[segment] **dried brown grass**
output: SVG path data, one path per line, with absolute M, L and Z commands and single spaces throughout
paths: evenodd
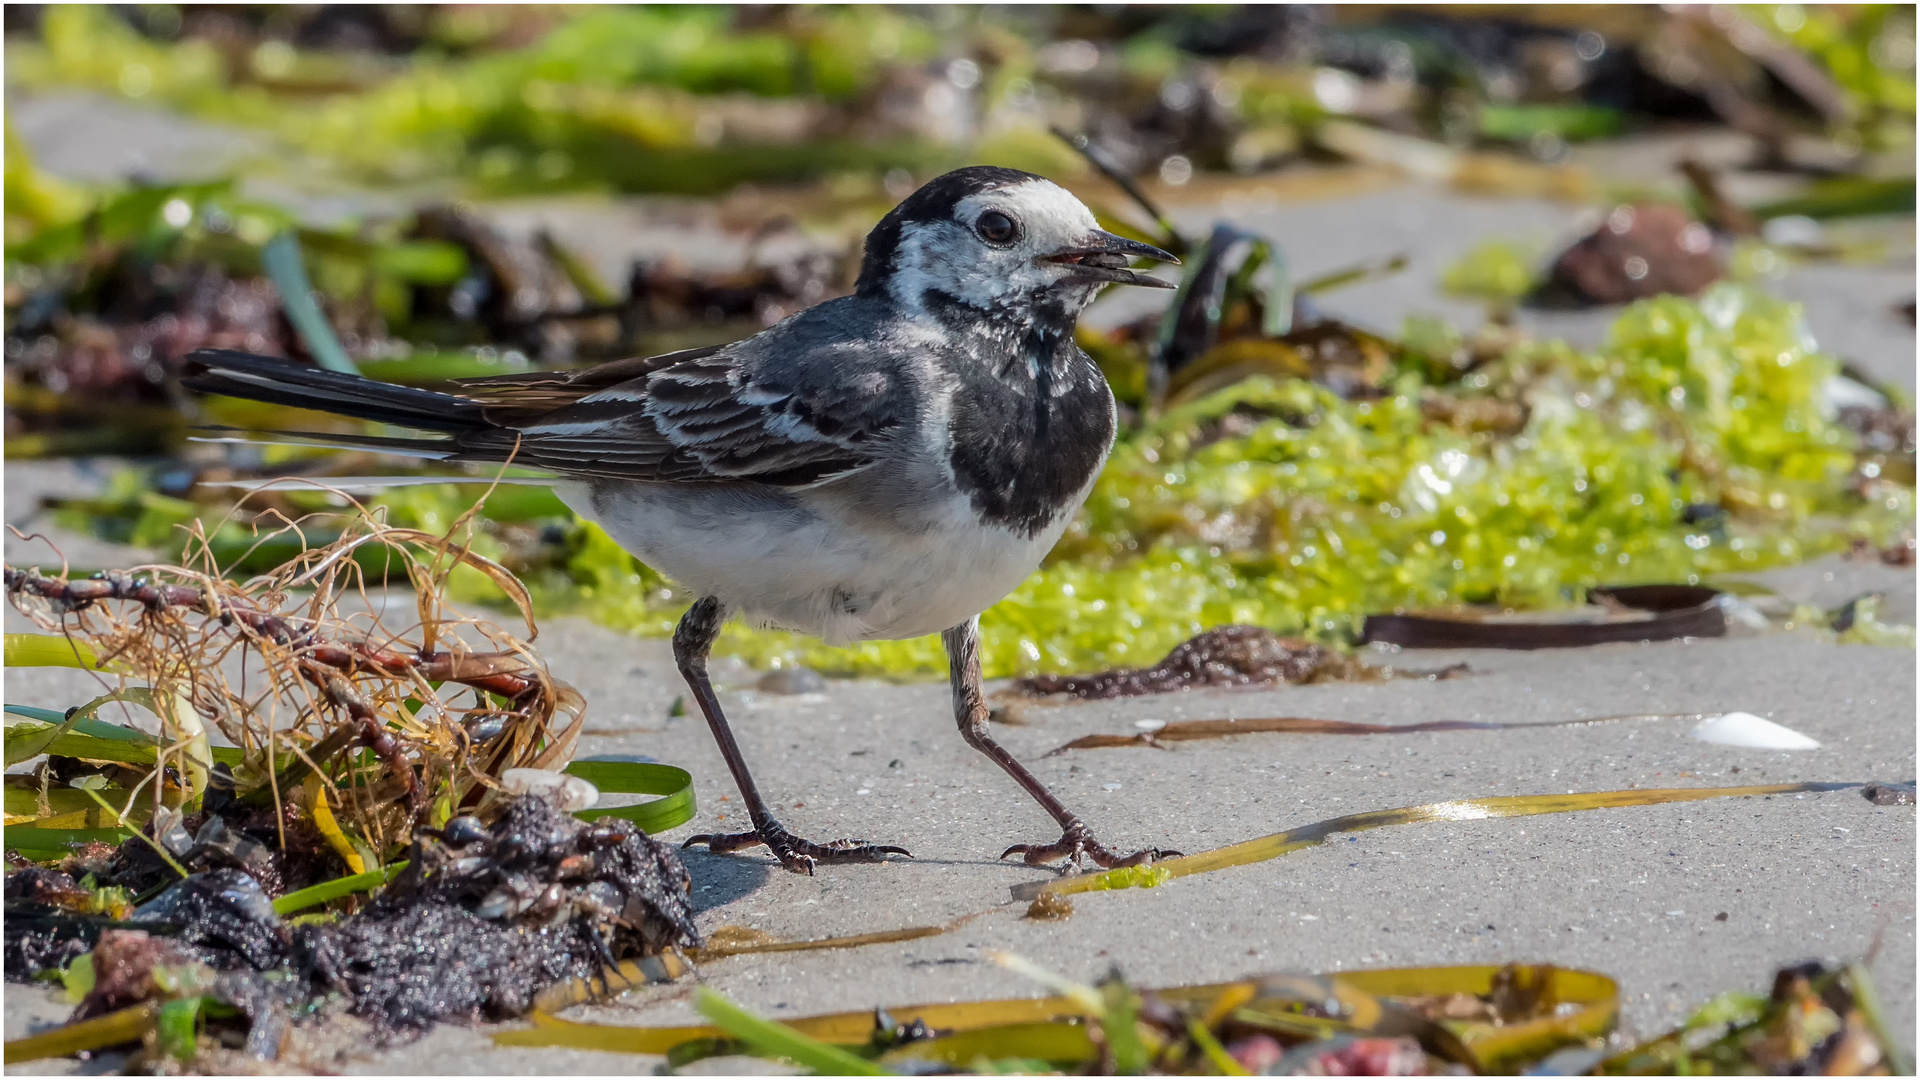
M 216 561 L 205 524 L 194 522 L 181 564 L 149 564 L 75 582 L 7 568 L 8 598 L 41 629 L 90 646 L 100 659 L 101 677 L 152 689 L 163 731 L 158 782 L 141 796 L 169 806 L 196 799 L 207 724 L 243 753 L 230 778 L 237 796 L 269 797 L 276 806 L 301 797 L 304 777 L 317 776 L 339 823 L 382 858 L 406 844 L 414 829 L 464 809 L 487 809 L 504 770 L 519 767 L 554 769 L 564 765 L 584 724 L 584 701 L 553 677 L 533 644 L 537 631 L 527 590 L 508 570 L 468 549 L 471 510 L 443 536 L 391 526 L 341 491 L 349 510 L 255 526 L 256 546 L 287 532 L 302 538 L 302 553 L 264 574 L 236 581 Z M 525 621 L 522 635 L 449 603 L 447 577 L 462 566 L 477 571 L 499 588 Z M 327 518 L 345 519 L 339 539 L 312 547 L 303 540 Z M 383 581 L 402 575 L 411 587 L 411 618 L 395 617 L 408 608 Z

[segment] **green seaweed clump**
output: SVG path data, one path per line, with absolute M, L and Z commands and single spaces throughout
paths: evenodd
M 1352 641 L 1366 613 L 1477 604 L 1537 610 L 1573 606 L 1595 585 L 1699 581 L 1712 574 L 1784 564 L 1845 548 L 1856 538 L 1884 545 L 1913 517 L 1912 487 L 1858 480 L 1854 437 L 1821 403 L 1837 363 L 1814 348 L 1796 305 L 1729 284 L 1694 300 L 1665 296 L 1630 306 L 1591 356 L 1557 343 L 1522 343 L 1453 383 L 1426 374 L 1437 366 L 1410 358 L 1380 397 L 1347 399 L 1312 381 L 1252 378 L 1176 408 L 1122 435 L 1084 510 L 1040 571 L 982 617 L 985 669 L 994 676 L 1151 663 L 1193 633 L 1224 623 L 1247 623 L 1327 641 Z M 563 577 L 535 585 L 544 602 L 638 632 L 666 633 L 686 601 L 592 527 L 582 525 L 571 538 Z M 762 666 L 801 662 L 832 672 L 914 674 L 943 669 L 937 638 L 829 648 L 801 635 L 733 626 L 721 646 Z M 1476 417 L 1522 416 L 1504 428 Z
M 153 41 L 104 7 L 57 4 L 46 9 L 38 39 L 9 37 L 7 56 L 11 81 L 29 88 L 83 87 L 170 108 L 201 119 L 261 130 L 306 157 L 303 170 L 322 163 L 361 180 L 395 184 L 456 175 L 491 193 L 575 187 L 705 193 L 741 182 L 811 178 L 838 170 L 924 166 L 938 151 L 900 138 L 863 141 L 817 131 L 809 110 L 764 108 L 769 99 L 804 99 L 835 107 L 870 94 L 891 66 L 931 57 L 940 43 L 926 20 L 884 8 L 819 8 L 780 14 L 760 29 L 744 26 L 723 6 L 635 6 L 502 14 L 527 25 L 485 27 L 485 14 L 451 10 L 428 12 L 423 46 L 402 60 L 295 47 L 272 37 L 240 55 L 227 56 L 210 40 Z
M 1510 308 L 1536 288 L 1539 276 L 1535 268 L 1536 257 L 1512 241 L 1494 240 L 1478 245 L 1443 272 L 1442 287 L 1451 294 L 1483 300 L 1501 309 Z

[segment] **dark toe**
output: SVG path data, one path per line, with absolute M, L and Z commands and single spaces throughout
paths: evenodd
M 791 872 L 810 877 L 814 875 L 816 860 L 811 857 L 788 852 L 780 854 L 778 860 L 784 868 Z
M 1004 859 L 1019 853 L 1027 866 L 1042 867 L 1053 861 L 1074 856 L 1075 848 L 1071 845 L 1063 842 L 1049 845 L 1031 845 L 1025 844 L 1015 845 L 1007 849 L 999 858 Z
M 1180 852 L 1146 849 L 1123 856 L 1107 848 L 1080 827 L 1068 831 L 1058 842 L 1046 845 L 1017 844 L 1006 849 L 999 858 L 1004 859 L 1016 854 L 1021 854 L 1026 865 L 1040 867 L 1063 858 L 1071 859 L 1076 865 L 1084 857 L 1103 869 L 1123 868 L 1146 864 L 1165 858 L 1180 857 Z
M 841 839 L 822 845 L 806 845 L 805 850 L 821 861 L 831 863 L 875 862 L 884 860 L 888 855 L 898 855 L 911 859 L 912 853 L 902 847 L 870 844 L 863 840 Z
M 874 845 L 858 839 L 843 839 L 818 844 L 793 836 L 775 823 L 769 830 L 732 834 L 701 834 L 683 841 L 683 849 L 704 843 L 711 852 L 723 854 L 765 844 L 783 867 L 790 871 L 811 876 L 817 863 L 881 862 L 891 855 L 914 858 L 909 850 L 896 846 Z
M 724 854 L 760 845 L 765 842 L 757 831 L 732 834 L 702 834 L 690 837 L 682 843 L 682 850 L 703 844 L 713 853 Z

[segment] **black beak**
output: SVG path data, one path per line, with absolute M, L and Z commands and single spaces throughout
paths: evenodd
M 1177 288 L 1174 284 L 1140 274 L 1126 267 L 1130 258 L 1144 258 L 1167 263 L 1179 264 L 1176 257 L 1154 246 L 1097 230 L 1082 244 L 1068 250 L 1040 257 L 1040 261 L 1071 267 L 1073 272 L 1064 280 L 1077 283 L 1106 282 L 1168 289 Z

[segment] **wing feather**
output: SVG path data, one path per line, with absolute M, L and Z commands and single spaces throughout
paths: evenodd
M 514 375 L 462 381 L 462 392 L 485 405 L 487 417 L 501 426 L 460 436 L 461 458 L 496 460 L 511 453 L 514 463 L 573 475 L 668 482 L 754 481 L 785 486 L 807 485 L 866 467 L 899 421 L 874 408 L 871 394 L 850 395 L 823 388 L 804 398 L 780 380 L 757 377 L 736 349 L 689 351 L 638 362 L 624 362 L 569 375 Z

